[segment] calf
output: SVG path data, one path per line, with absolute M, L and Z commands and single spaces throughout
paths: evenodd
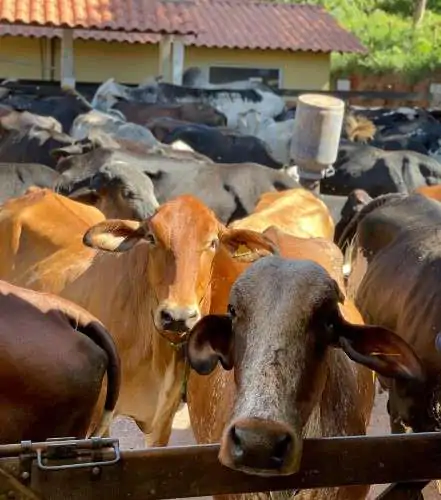
M 119 357 L 111 337 L 101 323 L 83 309 L 59 297 L 27 290 L 0 280 L 0 391 L 1 395 L 0 418 L 0 444 L 31 440 L 40 441 L 55 437 L 85 437 L 90 427 L 93 412 L 100 393 L 103 377 L 107 371 L 107 391 L 103 416 L 95 434 L 100 435 L 107 427 L 118 398 L 120 381 Z
M 396 335 L 384 328 L 363 326 L 361 316 L 343 294 L 341 270 L 334 266 L 333 256 L 342 256 L 331 242 L 289 237 L 295 242 L 281 249 L 282 254 L 318 260 L 330 270 L 310 260 L 286 260 L 279 257 L 265 257 L 249 267 L 236 281 L 231 290 L 227 314 L 212 314 L 199 321 L 190 334 L 188 354 L 191 367 L 206 379 L 192 373 L 189 384 L 189 408 L 192 425 L 199 443 L 221 441 L 220 460 L 225 466 L 251 474 L 262 475 L 292 474 L 299 469 L 303 438 L 340 436 L 365 434 L 373 402 L 374 391 L 372 374 L 367 367 L 384 375 L 405 380 L 421 378 L 422 368 L 412 349 Z M 299 492 L 299 499 L 365 499 L 369 486 L 359 486 Z M 328 260 L 324 251 L 327 244 Z

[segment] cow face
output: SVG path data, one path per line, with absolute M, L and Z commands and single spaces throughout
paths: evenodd
M 155 297 L 156 308 L 152 313 L 156 329 L 161 332 L 168 332 L 173 341 L 180 339 L 208 311 L 211 295 L 211 281 L 214 259 L 219 252 L 227 252 L 239 261 L 250 261 L 275 252 L 274 246 L 265 236 L 246 230 L 229 230 L 218 221 L 213 212 L 195 198 L 188 196 L 181 196 L 162 205 L 152 217 L 139 223 L 134 221 L 112 220 L 104 221 L 90 229 L 85 235 L 83 240 L 86 245 L 106 251 L 121 252 L 133 249 L 145 263 L 146 279 L 150 287 L 149 293 Z
M 286 260 L 270 255 L 251 265 L 236 281 L 231 290 L 229 314 L 224 316 L 210 315 L 202 319 L 189 334 L 188 355 L 191 366 L 200 374 L 208 374 L 213 371 L 219 361 L 226 370 L 234 368 L 237 394 L 231 419 L 222 437 L 219 459 L 226 466 L 252 474 L 263 475 L 291 474 L 298 471 L 306 425 L 321 398 L 330 364 L 335 361 L 333 348 L 341 348 L 352 359 L 388 377 L 398 377 L 403 379 L 422 378 L 422 369 L 419 361 L 409 346 L 392 332 L 380 327 L 355 325 L 346 322 L 340 314 L 338 305 L 344 298 L 337 284 L 321 266 L 309 260 Z

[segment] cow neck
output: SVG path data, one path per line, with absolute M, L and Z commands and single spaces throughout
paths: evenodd
M 360 377 L 359 371 L 363 370 L 366 377 L 372 377 L 367 369 L 349 360 L 343 352 L 332 349 L 329 354 L 326 381 L 323 391 L 304 428 L 304 438 L 335 437 L 349 435 L 364 435 L 366 431 L 366 425 L 361 404 L 358 385 Z

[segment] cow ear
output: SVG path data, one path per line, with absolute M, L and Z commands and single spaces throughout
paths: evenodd
M 84 245 L 97 249 L 112 252 L 123 252 L 129 250 L 139 241 L 144 237 L 144 230 L 140 222 L 129 220 L 108 219 L 93 226 L 84 234 L 83 241 Z
M 226 315 L 209 315 L 202 318 L 193 328 L 190 333 L 187 348 L 187 354 L 190 366 L 201 375 L 208 375 L 214 370 L 219 362 L 225 370 L 231 370 L 233 367 L 233 332 L 231 318 Z
M 262 234 L 251 230 L 239 229 L 230 229 L 221 234 L 221 244 L 227 249 L 234 259 L 243 262 L 253 262 L 265 256 L 278 254 L 278 249 L 272 241 Z
M 84 152 L 83 150 L 83 146 L 80 144 L 73 144 L 71 145 L 54 149 L 50 151 L 50 154 L 53 158 L 58 159 L 65 158 L 74 155 L 82 154 Z
M 94 190 L 89 188 L 81 188 L 67 195 L 69 199 L 85 204 L 95 206 L 98 202 L 100 198 L 98 193 Z
M 338 344 L 348 356 L 352 360 L 365 366 L 385 377 L 407 381 L 414 381 L 423 382 L 425 378 L 423 366 L 420 360 L 409 344 L 395 333 L 381 326 L 361 325 L 355 325 L 348 322 L 339 314 L 339 325 L 335 325 L 338 336 Z

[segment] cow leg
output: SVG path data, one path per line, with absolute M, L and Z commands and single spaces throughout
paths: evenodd
M 177 365 L 172 362 L 167 368 L 163 381 L 158 388 L 159 395 L 153 419 L 149 422 L 144 422 L 140 427 L 143 431 L 145 435 L 145 442 L 147 447 L 153 447 L 166 446 L 169 441 L 172 429 L 173 419 L 180 405 L 182 397 L 182 390 L 186 375 L 186 368 L 185 363 L 181 361 Z
M 167 407 L 161 412 L 160 419 L 157 423 L 152 426 L 152 432 L 145 435 L 146 447 L 154 447 L 167 446 L 171 435 L 173 422 L 174 417 L 180 405 L 180 396 L 174 400 L 173 404 L 167 405 Z

